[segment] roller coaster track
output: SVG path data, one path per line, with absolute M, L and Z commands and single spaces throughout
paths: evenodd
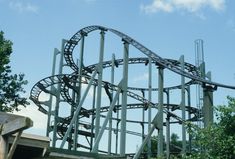
M 127 104 L 127 109 L 131 109 L 144 108 L 146 111 L 148 108 L 148 106 L 146 104 L 142 103 L 130 103 L 132 104 Z M 178 110 L 180 109 L 180 105 L 174 104 L 163 104 L 164 108 L 168 108 L 172 111 Z M 186 112 L 187 110 L 190 114 L 194 114 L 195 118 L 198 113 L 198 109 L 190 106 L 186 106 Z M 103 106 L 100 111 L 101 112 L 108 112 L 110 106 Z M 91 109 L 86 112 L 90 115 L 94 115 L 96 113 L 96 109 Z M 121 106 L 123 105 L 115 105 L 114 110 L 114 112 L 118 110 L 121 110 Z M 151 107 L 154 109 L 158 109 L 156 105 L 157 105 L 156 103 L 155 106 Z
M 31 89 L 31 94 L 30 98 L 34 101 L 35 104 L 39 106 L 40 110 L 43 112 L 47 111 L 46 110 L 42 108 L 41 104 L 43 104 L 39 102 L 39 95 L 43 90 L 45 93 L 49 93 L 55 96 L 57 95 L 53 92 L 49 91 L 47 88 L 56 84 L 62 83 L 61 95 L 70 105 L 75 106 L 77 105 L 72 99 L 69 94 L 69 88 L 72 88 L 76 93 L 76 87 L 72 86 L 75 81 L 77 84 L 78 75 L 74 74 L 66 74 L 62 75 L 57 75 L 48 77 L 41 80 L 33 86 L 32 91 Z M 132 58 L 128 59 L 128 63 L 131 64 L 145 64 L 149 62 L 148 58 L 141 57 L 143 58 Z M 185 69 L 189 71 L 187 72 L 192 72 L 192 74 L 199 75 L 201 75 L 200 74 L 194 65 L 187 63 L 185 63 Z M 90 72 L 94 71 L 98 64 L 94 64 L 86 67 L 83 70 L 83 74 L 88 74 L 87 70 L 92 71 Z M 149 89 L 145 88 L 128 87 L 128 90 L 133 90 L 146 91 Z M 112 61 L 106 61 L 104 62 L 103 63 L 103 68 L 111 67 Z M 178 61 L 170 59 L 165 59 L 178 67 L 179 67 L 180 63 Z M 164 88 L 165 90 L 180 89 L 182 85 L 177 85 L 179 86 L 176 86 Z M 88 78 L 82 78 L 82 83 L 86 85 L 89 81 L 89 76 L 86 77 Z M 117 66 L 123 64 L 123 59 L 117 59 L 115 63 L 116 63 Z M 109 88 L 113 87 L 107 82 L 104 82 L 103 85 L 105 85 L 109 87 Z M 195 83 L 194 81 L 190 81 L 186 83 L 186 85 L 190 85 Z M 97 80 L 95 80 L 93 84 L 97 86 Z M 159 89 L 155 88 L 152 88 L 152 91 L 156 91 Z M 151 62 L 154 63 L 154 61 Z
M 145 57 L 141 57 L 139 58 L 129 58 L 128 60 L 128 64 L 143 64 L 147 65 L 149 63 L 149 59 Z M 185 62 L 184 66 L 186 70 L 196 76 L 202 76 L 199 74 L 201 74 L 199 70 L 193 65 L 189 63 Z M 86 75 L 91 72 L 94 71 L 98 64 L 93 64 L 88 66 L 83 69 L 83 74 L 87 74 Z M 164 59 L 167 61 L 170 63 L 171 63 L 177 67 L 181 67 L 180 62 L 176 60 L 170 59 Z M 112 67 L 112 61 L 104 61 L 102 67 L 105 68 Z M 132 87 L 128 87 L 128 90 L 135 90 L 144 91 L 148 91 L 148 88 L 142 88 Z M 118 65 L 123 65 L 123 59 L 116 59 L 114 62 L 116 67 L 120 66 Z M 180 89 L 181 87 L 181 85 L 176 86 L 169 87 L 163 88 L 166 90 Z M 185 84 L 188 85 L 196 84 L 196 82 L 191 80 Z M 156 91 L 159 89 L 155 88 L 152 88 L 152 91 Z M 152 60 L 151 62 L 154 64 L 155 64 L 155 61 Z
M 197 67 L 189 63 L 184 62 L 184 70 L 181 69 L 181 64 L 179 61 L 170 59 L 165 59 L 161 57 L 146 47 L 127 35 L 119 31 L 101 26 L 88 26 L 78 31 L 77 33 L 73 35 L 71 39 L 65 42 L 64 50 L 64 58 L 67 64 L 74 72 L 71 74 L 63 74 L 51 76 L 43 79 L 36 83 L 33 87 L 30 94 L 30 98 L 38 107 L 40 111 L 46 114 L 48 113 L 49 101 L 40 101 L 39 97 L 42 92 L 49 94 L 56 97 L 56 98 L 60 99 L 60 95 L 64 100 L 64 101 L 71 105 L 72 108 L 76 109 L 78 103 L 74 100 L 70 94 L 72 91 L 79 94 L 77 84 L 80 83 L 84 84 L 88 84 L 91 80 L 90 73 L 96 71 L 98 64 L 94 64 L 83 68 L 82 75 L 78 75 L 79 69 L 73 58 L 73 51 L 83 37 L 94 31 L 99 31 L 110 32 L 121 38 L 124 41 L 131 45 L 148 57 L 132 58 L 128 58 L 128 64 L 144 64 L 146 65 L 150 62 L 160 67 L 165 68 L 177 74 L 188 78 L 188 82 L 185 83 L 185 86 L 189 86 L 195 84 L 200 84 L 203 86 L 209 85 L 215 88 L 220 87 L 232 89 L 235 89 L 235 86 L 231 86 L 215 82 L 202 78 L 202 74 Z M 127 109 L 133 109 L 142 108 L 147 109 L 150 107 L 158 110 L 158 103 L 151 102 L 142 96 L 139 95 L 133 92 L 136 91 L 147 91 L 150 89 L 146 88 L 128 87 L 126 95 L 142 103 L 127 103 Z M 180 123 L 188 121 L 193 121 L 200 120 L 198 115 L 200 111 L 196 108 L 188 106 L 186 106 L 186 109 L 189 113 L 195 115 L 189 119 L 184 120 L 173 112 L 175 110 L 180 109 L 180 106 L 176 104 L 163 104 L 163 112 L 169 116 L 176 121 L 171 121 L 174 122 Z M 59 117 L 59 121 L 57 125 L 58 131 L 59 136 L 63 137 L 68 125 L 71 120 L 71 116 L 65 118 Z M 84 117 L 88 117 L 96 114 L 96 109 L 87 109 L 83 106 L 79 113 L 79 119 Z M 102 87 L 110 91 L 117 91 L 122 88 L 114 84 L 112 84 L 106 81 L 102 81 Z M 110 67 L 112 67 L 112 61 L 104 61 L 102 64 L 103 69 Z M 124 59 L 115 59 L 114 63 L 116 67 L 124 64 Z M 176 86 L 168 87 L 164 87 L 164 91 L 167 91 L 175 89 L 181 89 L 181 84 Z M 104 106 L 100 108 L 100 113 L 109 111 L 109 106 Z M 98 79 L 92 80 L 92 85 L 97 86 L 98 84 Z M 116 105 L 113 110 L 116 111 L 121 109 L 121 105 Z M 143 121 L 135 121 L 127 120 L 127 122 L 144 123 Z M 55 87 L 59 84 L 61 86 L 60 91 Z M 140 133 L 134 132 L 126 132 L 129 133 L 140 135 Z M 152 88 L 151 91 L 158 91 L 158 88 Z M 112 117 L 112 119 L 117 121 L 121 119 Z M 105 115 L 101 115 L 101 117 L 106 117 Z M 77 81 L 80 79 L 82 81 Z M 107 96 L 109 94 L 106 92 Z M 151 61 L 148 59 L 151 58 Z
M 66 42 L 64 52 L 64 56 L 67 63 L 74 71 L 78 71 L 78 67 L 74 62 L 72 54 L 75 47 L 84 35 L 85 36 L 86 36 L 91 32 L 98 30 L 109 31 L 115 34 L 121 38 L 122 40 L 127 42 L 136 48 L 144 54 L 149 57 L 158 65 L 168 69 L 178 74 L 188 78 L 194 80 L 203 84 L 208 84 L 216 87 L 220 87 L 232 89 L 235 89 L 235 86 L 232 86 L 219 83 L 210 81 L 210 80 L 205 79 L 200 76 L 197 76 L 188 72 L 177 67 L 172 63 L 164 59 L 143 45 L 127 35 L 121 32 L 111 28 L 107 28 L 102 26 L 97 26 L 93 25 L 95 26 L 89 26 L 82 29 L 72 36 L 72 38 Z
M 39 108 L 39 110 L 45 113 L 47 112 L 42 106 L 43 102 L 39 102 L 39 96 L 42 91 L 46 93 L 48 93 L 57 97 L 56 90 L 52 91 L 48 90 L 48 88 L 54 85 L 58 84 L 62 84 L 61 95 L 65 100 L 67 102 L 72 106 L 74 107 L 77 105 L 74 101 L 69 94 L 69 88 L 73 89 L 76 93 L 76 87 L 72 85 L 79 82 L 78 79 L 78 75 L 74 74 L 65 74 L 61 75 L 57 75 L 48 77 L 41 80 L 34 85 L 31 91 L 30 98 Z M 149 62 L 148 59 L 149 58 L 145 58 L 141 57 L 143 58 L 131 58 L 128 60 L 129 64 L 141 64 L 141 63 L 145 64 Z M 193 64 L 185 63 L 185 69 L 192 73 L 196 75 L 200 75 L 200 73 Z M 83 70 L 83 74 L 88 74 L 87 70 L 92 71 L 94 71 L 97 65 L 98 64 L 96 64 L 85 67 Z M 128 87 L 128 90 L 133 90 L 146 91 L 149 89 L 145 88 Z M 111 67 L 111 65 L 112 61 L 107 61 L 103 62 L 103 68 Z M 180 89 L 182 85 L 177 85 L 179 86 L 176 86 L 164 88 L 165 90 Z M 170 59 L 165 59 L 179 67 L 180 64 L 178 61 Z M 86 78 L 82 78 L 82 79 L 81 83 L 86 84 L 88 83 L 90 76 L 86 76 Z M 116 65 L 122 65 L 123 63 L 123 59 L 118 59 L 114 61 L 116 61 Z M 116 87 L 115 85 L 111 86 L 112 85 L 107 82 L 103 82 L 103 86 L 105 85 L 109 87 L 110 88 Z M 190 81 L 186 83 L 186 85 L 190 85 L 195 84 L 195 81 Z M 97 80 L 95 80 L 93 84 L 97 86 Z M 159 89 L 155 88 L 152 88 L 152 91 L 156 91 Z M 129 93 L 130 96 L 133 95 L 130 91 Z M 154 63 L 154 61 L 151 62 Z M 115 90 L 117 89 L 112 89 Z M 134 97 L 136 96 L 135 94 Z
M 49 93 L 55 96 L 58 96 L 53 92 L 52 92 L 47 89 L 46 88 L 51 86 L 55 84 L 62 83 L 64 84 L 62 89 L 61 90 L 62 97 L 66 98 L 65 99 L 70 105 L 75 106 L 76 104 L 72 99 L 69 94 L 68 88 L 72 88 L 75 92 L 76 91 L 76 87 L 74 87 L 73 88 L 72 83 L 77 82 L 77 77 L 80 75 L 55 75 L 57 76 L 52 76 L 48 78 L 45 78 L 38 82 L 32 89 L 30 98 L 32 101 L 36 101 L 37 102 L 33 102 L 39 107 L 39 110 L 45 113 L 47 113 L 46 109 L 43 108 L 41 104 L 44 104 L 40 102 L 39 101 L 39 95 L 43 90 L 45 93 Z M 131 91 L 127 90 L 127 95 L 132 98 L 142 102 L 143 103 L 147 106 L 156 107 L 156 104 L 149 101 L 143 97 Z M 113 85 L 105 81 L 102 81 L 102 85 L 104 88 L 105 84 L 110 90 L 116 91 L 120 88 L 117 87 L 119 86 Z M 167 114 L 179 121 L 183 122 L 181 118 L 175 114 L 172 113 L 165 108 L 163 111 Z M 85 77 L 81 79 L 83 79 L 82 83 L 88 83 L 90 76 L 82 76 Z M 85 116 L 89 116 L 87 115 L 87 111 L 83 108 L 80 113 L 83 114 L 85 114 Z M 93 85 L 97 85 L 97 80 L 93 80 Z M 68 87 L 63 87 L 66 86 Z

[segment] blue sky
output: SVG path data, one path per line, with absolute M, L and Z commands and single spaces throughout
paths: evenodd
M 60 48 L 62 38 L 69 39 L 75 32 L 84 27 L 90 25 L 100 25 L 116 29 L 129 35 L 164 58 L 178 59 L 183 53 L 187 62 L 194 63 L 194 40 L 199 39 L 204 39 L 204 51 L 207 70 L 212 71 L 212 77 L 213 81 L 231 85 L 235 85 L 235 65 L 234 61 L 235 55 L 235 0 L 59 0 L 52 0 L 48 1 L 44 0 L 37 1 L 23 0 L 0 0 L 0 30 L 5 31 L 5 37 L 13 42 L 13 53 L 11 59 L 12 70 L 16 73 L 22 72 L 26 74 L 26 79 L 30 82 L 26 87 L 28 96 L 32 87 L 37 81 L 50 75 L 51 71 L 53 52 L 54 47 Z M 35 129 L 31 131 L 43 134 L 41 130 L 44 126 L 40 121 L 45 120 L 44 116 L 37 112 L 32 103 L 32 107 L 22 111 L 23 115 L 39 114 L 32 117 L 35 121 Z M 235 91 L 220 89 L 215 94 L 215 105 L 222 104 L 226 104 L 226 95 L 230 95 L 235 96 Z

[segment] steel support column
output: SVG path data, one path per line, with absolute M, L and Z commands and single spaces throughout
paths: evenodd
M 49 134 L 51 130 L 50 124 L 51 122 L 51 117 L 52 105 L 53 101 L 52 103 L 53 98 L 51 94 L 50 95 L 49 102 L 50 104 L 48 106 L 48 115 L 47 113 L 48 117 L 47 124 L 46 136 L 49 137 Z M 56 48 L 54 48 L 53 62 L 52 67 L 52 76 L 56 75 L 55 74 L 56 60 L 56 56 L 60 53 L 58 49 Z M 51 86 L 51 93 L 53 90 L 53 86 Z
M 203 108 L 203 117 L 204 127 L 208 127 L 209 125 L 213 123 L 213 94 L 214 88 L 211 86 L 205 86 L 203 89 L 203 105 L 204 103 Z
M 98 80 L 97 95 L 96 112 L 96 116 L 95 123 L 96 127 L 95 128 L 95 143 L 96 141 L 98 133 L 99 135 L 100 125 L 100 110 L 101 106 L 102 90 L 102 84 L 103 64 L 104 48 L 105 33 L 104 30 L 101 30 L 100 35 L 100 52 L 99 56 L 98 73 Z M 99 148 L 99 144 L 97 144 L 96 147 L 93 148 L 94 151 L 92 151 L 97 153 Z
M 112 111 L 110 117 L 109 121 L 109 125 L 108 140 L 108 152 L 109 156 L 111 154 L 112 146 L 112 113 L 113 115 Z M 115 56 L 116 55 L 112 54 L 112 59 L 111 74 L 111 84 L 114 84 L 114 74 L 115 62 L 114 64 L 115 60 Z M 112 99 L 113 101 L 113 90 L 111 90 L 111 93 Z M 111 102 L 110 100 L 110 105 L 112 102 L 112 100 Z
M 163 157 L 163 140 L 164 142 L 163 137 L 164 137 L 163 134 L 163 93 L 164 77 L 164 73 L 163 69 L 164 69 L 163 67 L 159 66 L 158 71 L 158 109 L 159 115 L 159 119 L 158 123 L 159 121 L 158 137 L 158 153 L 157 155 L 159 158 Z
M 143 107 L 142 112 L 142 121 L 141 125 L 142 131 L 142 143 L 144 140 L 145 136 L 144 131 L 145 133 L 145 124 L 144 126 L 145 118 L 145 107 Z M 141 90 L 141 91 L 143 98 L 145 98 L 145 94 L 144 90 Z
M 185 111 L 185 77 L 183 76 L 181 76 L 181 109 L 182 115 L 182 119 L 184 122 L 186 118 Z M 182 122 L 182 154 L 186 154 L 186 129 L 185 124 L 186 123 Z M 185 69 L 184 58 L 183 54 L 180 58 L 181 68 L 183 72 Z
M 166 155 L 167 159 L 171 158 L 170 157 L 170 116 L 171 115 L 167 114 L 166 121 Z M 167 104 L 167 110 L 170 111 L 169 108 L 170 110 L 169 106 L 170 102 L 170 98 L 169 89 L 168 89 L 164 92 L 166 92 Z
M 82 78 L 83 62 L 84 48 L 85 36 L 87 35 L 82 34 L 81 41 L 80 53 L 79 60 L 79 70 L 78 75 L 79 73 L 78 82 L 78 92 L 76 100 L 76 104 L 79 105 L 81 96 L 82 82 L 81 83 Z M 73 146 L 73 150 L 77 150 L 78 137 L 79 121 L 78 116 L 76 120 L 75 119 L 74 130 L 75 128 L 74 135 Z
M 122 100 L 121 117 L 121 126 L 120 143 L 120 154 L 121 156 L 125 156 L 126 142 L 126 124 L 127 102 L 127 95 L 128 77 L 128 67 L 129 49 L 129 43 L 125 41 L 124 42 L 124 51 L 123 58 L 124 62 L 123 67 L 123 76 L 122 93 Z
M 72 105 L 70 113 L 70 116 L 73 116 L 74 112 L 76 109 L 77 105 Z M 72 90 L 72 100 L 75 101 L 76 101 L 77 92 L 74 90 Z M 72 145 L 76 144 L 77 146 L 77 142 L 75 142 L 75 139 L 73 143 L 71 142 L 68 143 L 68 149 L 71 150 L 74 146 Z M 69 134 L 69 138 L 73 139 L 73 135 L 76 134 L 78 133 L 76 133 L 71 131 Z M 74 81 L 73 84 L 73 86 L 75 89 L 77 85 L 77 81 Z M 78 64 L 78 58 L 77 60 L 77 66 Z
M 152 102 L 152 60 L 150 56 L 149 58 L 148 69 L 149 73 L 148 71 L 149 75 L 147 76 L 149 76 L 148 81 L 148 101 Z M 150 109 L 152 109 L 150 104 L 148 104 L 148 134 L 151 130 L 151 123 L 152 119 L 151 116 L 152 110 Z M 151 153 L 152 155 L 151 148 L 151 139 L 150 139 L 147 144 L 148 146 L 148 158 L 151 158 Z
M 188 87 L 186 88 L 188 97 L 187 98 L 189 109 L 191 108 L 191 93 L 190 86 L 186 86 Z M 189 142 L 188 147 L 188 152 L 191 153 L 192 145 L 192 137 L 191 133 L 187 134 L 189 135 L 189 139 L 188 144 Z M 192 112 L 188 111 L 188 119 L 191 119 L 191 113 Z M 189 128 L 189 131 L 191 131 L 191 125 Z
M 57 134 L 57 128 L 58 118 L 59 112 L 60 96 L 61 88 L 61 84 L 58 84 L 57 86 L 56 101 L 54 116 L 54 121 L 53 132 L 52 147 L 55 147 L 56 146 Z M 63 67 L 64 53 L 64 47 L 66 40 L 64 39 L 63 38 L 62 42 L 60 54 L 59 72 L 59 74 L 62 74 Z
M 116 138 L 115 149 L 115 153 L 118 154 L 118 142 L 119 138 L 118 140 L 119 136 L 119 130 L 118 132 L 120 120 L 117 120 L 116 127 Z M 116 118 L 119 119 L 119 109 L 117 109 L 116 112 Z M 119 94 L 118 101 L 117 105 L 120 105 L 120 96 Z
M 93 91 L 93 95 L 92 108 L 94 111 L 95 107 L 95 103 L 96 99 L 95 101 L 96 93 L 96 85 L 94 85 Z M 92 114 L 91 125 L 91 134 L 95 133 L 94 132 L 94 124 L 95 116 L 96 115 Z M 91 135 L 91 139 L 90 144 L 91 142 L 90 146 L 90 150 L 91 152 L 93 145 L 93 141 L 94 139 Z

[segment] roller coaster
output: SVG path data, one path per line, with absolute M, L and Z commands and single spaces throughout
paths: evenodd
M 210 77 L 206 75 L 203 61 L 199 67 L 184 61 L 184 56 L 181 56 L 179 60 L 165 59 L 127 35 L 114 29 L 101 26 L 88 26 L 80 30 L 76 33 L 68 40 L 62 40 L 62 45 L 61 50 L 55 49 L 54 52 L 52 75 L 41 80 L 34 85 L 30 94 L 30 98 L 38 107 L 40 111 L 48 116 L 47 127 L 47 134 L 52 140 L 51 147 L 57 147 L 70 150 L 82 150 L 94 153 L 100 153 L 115 156 L 139 158 L 143 155 L 144 146 L 148 149 L 147 155 L 150 157 L 152 153 L 157 153 L 157 157 L 166 156 L 168 159 L 170 155 L 170 128 L 171 124 L 176 124 L 181 127 L 182 139 L 182 146 L 181 150 L 183 154 L 187 153 L 190 149 L 191 139 L 186 130 L 186 122 L 196 123 L 201 122 L 205 127 L 213 121 L 213 92 L 219 87 L 230 89 L 235 89 L 235 87 L 211 81 Z M 111 60 L 104 60 L 104 55 L 109 54 L 105 49 L 105 41 L 106 35 L 118 38 L 123 48 L 123 57 L 118 59 L 114 54 L 110 54 Z M 85 57 L 85 40 L 96 33 L 100 31 L 99 52 L 96 58 L 91 55 Z M 148 67 L 146 82 L 148 87 L 134 86 L 130 86 L 129 81 L 133 80 L 133 74 L 138 71 L 138 67 Z M 134 152 L 127 152 L 129 144 L 127 135 L 132 135 L 137 136 L 140 140 L 141 146 Z M 200 107 L 191 105 L 191 96 L 192 88 L 196 87 L 200 89 L 201 93 L 200 100 L 202 103 Z M 166 71 L 173 73 L 172 82 L 179 77 L 180 83 L 173 86 L 165 86 L 164 81 Z M 151 141 L 154 131 L 157 132 L 158 140 L 158 145 L 157 152 L 151 152 Z M 176 91 L 180 101 L 176 104 L 170 101 L 171 98 L 170 93 Z M 75 55 L 75 48 L 79 48 L 79 62 L 76 62 Z M 130 52 L 137 52 L 143 56 L 140 57 L 131 56 Z M 98 62 L 85 66 L 85 60 L 90 60 Z M 166 140 L 166 153 L 163 149 L 164 137 Z M 59 55 L 59 66 L 56 68 L 56 62 Z M 153 78 L 154 67 L 157 73 Z M 131 124 L 134 129 L 128 130 Z M 155 89 L 152 83 L 157 83 Z M 65 67 L 69 68 L 65 74 Z M 136 67 L 137 69 L 130 69 L 130 65 L 132 68 Z M 55 73 L 58 67 L 58 74 Z M 130 116 L 135 116 L 132 120 Z

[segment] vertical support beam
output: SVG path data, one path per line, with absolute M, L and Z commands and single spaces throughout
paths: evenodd
M 82 85 L 81 81 L 82 77 L 83 64 L 84 48 L 85 38 L 86 34 L 83 33 L 81 39 L 80 53 L 79 60 L 79 70 L 78 74 L 80 75 L 78 79 L 79 80 L 78 91 L 79 92 L 77 96 L 77 100 L 76 103 L 79 104 L 81 96 L 81 91 Z
M 141 124 L 140 122 L 140 124 L 142 131 L 141 135 L 142 137 L 142 144 L 145 138 L 144 129 L 144 122 L 143 120 Z M 144 111 L 143 112 L 144 114 Z
M 214 88 L 211 86 L 205 86 L 203 90 L 203 96 L 204 94 L 203 103 L 204 103 L 203 108 L 203 113 L 204 119 L 203 117 L 204 127 L 208 127 L 209 125 L 213 123 L 213 94 Z
M 93 92 L 93 98 L 92 109 L 95 110 L 95 104 L 96 90 L 96 85 L 94 85 Z M 95 118 L 94 114 L 92 114 L 91 125 L 91 134 L 95 133 L 94 132 L 94 122 Z M 90 150 L 91 152 L 93 145 L 93 141 L 94 139 L 91 135 L 91 139 L 90 144 L 91 142 L 90 146 Z
M 185 77 L 183 76 L 181 76 L 181 109 L 182 115 L 182 119 L 184 122 L 186 118 L 184 117 L 186 117 L 185 112 Z M 182 122 L 182 154 L 186 154 L 186 131 L 185 124 L 186 123 Z M 184 63 L 184 58 L 183 54 L 180 58 L 181 68 L 181 69 L 183 72 L 185 68 Z
M 58 93 L 57 91 L 56 102 L 54 116 L 54 123 L 53 132 L 52 147 L 55 147 L 56 146 L 57 134 L 57 128 L 58 120 L 59 110 L 60 98 L 61 84 L 59 84 L 57 85 L 57 89 Z M 64 53 L 64 47 L 66 40 L 64 39 L 62 39 L 62 42 L 60 56 L 59 72 L 59 74 L 62 74 L 63 67 Z
M 9 146 L 8 142 L 8 138 L 9 137 L 0 135 L 0 159 L 6 159 L 8 151 L 8 146 Z M 1 128 L 1 124 L 0 126 Z
M 144 131 L 145 133 L 145 124 L 144 126 L 145 118 L 145 107 L 143 107 L 142 112 L 142 121 L 141 125 L 142 131 L 142 143 L 144 140 L 145 136 Z M 145 94 L 144 90 L 141 90 L 141 91 L 143 98 L 145 98 Z
M 18 132 L 17 132 L 16 136 L 13 142 L 11 147 L 7 156 L 7 159 L 12 159 L 13 156 L 16 148 L 19 140 L 21 136 L 23 131 L 22 130 Z
M 145 137 L 145 123 L 144 125 L 145 119 L 145 108 L 146 110 L 145 106 L 146 108 L 145 104 L 144 107 L 142 109 L 142 123 L 140 123 L 142 131 L 141 135 L 142 137 L 142 145 L 144 143 Z M 144 98 L 145 98 L 145 94 L 144 90 L 141 90 L 142 96 Z M 143 149 L 142 152 L 144 151 Z
M 115 153 L 118 154 L 118 143 L 119 133 L 118 128 L 119 130 L 119 121 L 120 123 L 119 118 L 119 109 L 117 109 L 116 112 L 117 112 L 116 116 L 117 120 L 116 127 L 116 144 Z M 118 100 L 117 106 L 118 105 L 120 105 L 120 99 L 119 101 L 120 97 L 119 95 Z
M 46 136 L 49 137 L 49 134 L 51 130 L 50 124 L 51 122 L 51 118 L 52 104 L 52 96 L 50 93 L 50 97 L 49 100 L 50 104 L 48 106 L 48 112 L 47 116 L 48 114 L 47 125 Z M 55 74 L 56 60 L 56 56 L 60 53 L 58 49 L 56 48 L 54 48 L 53 62 L 52 67 L 52 76 L 56 75 Z M 51 87 L 51 92 L 53 91 L 53 87 Z
M 105 35 L 104 37 L 105 33 L 104 30 L 101 30 L 100 35 L 100 52 L 99 56 L 98 73 L 98 81 L 97 96 L 96 111 L 95 130 L 95 141 L 97 138 L 98 133 L 99 135 L 100 125 L 100 109 L 101 105 L 102 91 L 102 78 L 103 70 L 102 63 L 103 65 L 104 48 L 104 41 Z M 94 152 L 98 153 L 99 144 L 97 144 L 97 146 L 92 149 L 94 149 L 93 153 Z
M 113 115 L 112 111 L 110 117 L 109 121 L 109 125 L 108 140 L 108 155 L 112 154 L 111 153 L 112 147 L 112 113 Z M 116 55 L 112 54 L 112 60 L 111 75 L 111 84 L 114 84 L 114 73 L 115 63 L 114 65 L 115 60 L 115 56 Z M 111 90 L 111 91 L 112 101 L 113 99 L 113 90 Z M 111 105 L 111 100 L 110 103 Z
M 81 42 L 80 50 L 79 63 L 79 70 L 78 75 L 79 73 L 78 82 L 78 92 L 76 101 L 76 105 L 78 105 L 80 102 L 81 95 L 82 83 L 81 84 L 82 76 L 83 64 L 84 48 L 85 38 L 86 34 L 82 33 Z M 77 150 L 78 137 L 79 121 L 78 116 L 76 120 L 75 119 L 74 130 L 75 128 L 74 135 L 73 146 L 73 150 Z
M 186 88 L 187 92 L 187 96 L 188 94 L 187 100 L 188 98 L 188 105 L 190 110 L 191 106 L 191 93 L 190 86 L 187 86 L 187 90 Z M 192 145 L 192 134 L 191 133 L 187 134 L 189 135 L 189 139 L 188 152 L 191 153 Z M 192 112 L 188 111 L 188 119 L 191 119 L 191 113 Z M 189 131 L 191 131 L 191 126 L 189 126 Z
M 75 105 L 71 105 L 70 116 L 73 116 L 74 112 L 76 108 L 75 109 Z M 75 101 L 76 101 L 76 97 L 77 93 L 73 90 L 72 91 L 72 100 Z M 73 142 L 69 142 L 68 145 L 68 149 L 71 150 L 74 144 L 74 142 L 72 143 Z M 72 139 L 73 137 L 74 132 L 70 132 L 69 134 L 69 138 Z M 73 87 L 76 87 L 77 82 L 74 82 L 73 85 Z M 78 58 L 77 60 L 77 65 L 78 63 Z
M 158 152 L 157 156 L 160 158 L 163 157 L 163 136 L 164 138 L 163 133 L 163 93 L 164 77 L 164 72 L 163 70 L 164 68 L 160 66 L 158 68 L 158 106 L 159 118 L 159 122 L 158 139 Z
M 77 140 L 75 139 L 74 138 L 73 143 L 71 142 L 68 143 L 68 149 L 70 150 L 76 146 L 72 146 L 75 145 L 77 146 Z M 74 112 L 75 111 L 77 106 L 76 102 L 73 102 L 76 104 L 71 107 L 70 116 L 73 116 Z M 75 101 L 76 101 L 77 92 L 74 90 L 72 90 L 72 100 Z M 72 139 L 73 137 L 73 133 L 74 135 L 78 133 L 76 132 L 72 132 L 72 130 L 69 134 L 69 138 Z M 76 80 L 73 84 L 74 89 L 77 85 L 77 81 Z M 78 66 L 79 61 L 77 58 L 77 63 L 76 63 Z M 74 130 L 77 131 L 77 130 L 78 129 Z
M 170 157 L 170 116 L 171 115 L 167 114 L 166 121 L 166 155 L 167 159 L 171 158 Z M 167 102 L 167 111 L 169 112 L 170 97 L 169 90 L 169 89 L 166 90 Z
M 123 67 L 123 76 L 122 93 L 122 100 L 121 117 L 121 125 L 120 148 L 120 154 L 121 156 L 125 156 L 126 142 L 126 122 L 127 104 L 127 95 L 128 77 L 128 67 L 129 49 L 129 43 L 125 41 L 124 42 L 124 51 L 123 58 L 124 62 Z
M 148 85 L 148 101 L 150 101 L 151 103 L 152 99 L 152 60 L 150 56 L 149 58 L 148 69 L 149 73 L 147 74 L 149 74 Z M 152 110 L 150 103 L 148 106 L 148 132 L 152 131 L 151 130 L 151 123 L 152 119 L 151 115 L 152 111 L 151 108 Z M 147 144 L 148 146 L 147 145 L 148 149 L 148 158 L 150 159 L 152 154 L 151 149 L 151 139 L 150 139 Z

